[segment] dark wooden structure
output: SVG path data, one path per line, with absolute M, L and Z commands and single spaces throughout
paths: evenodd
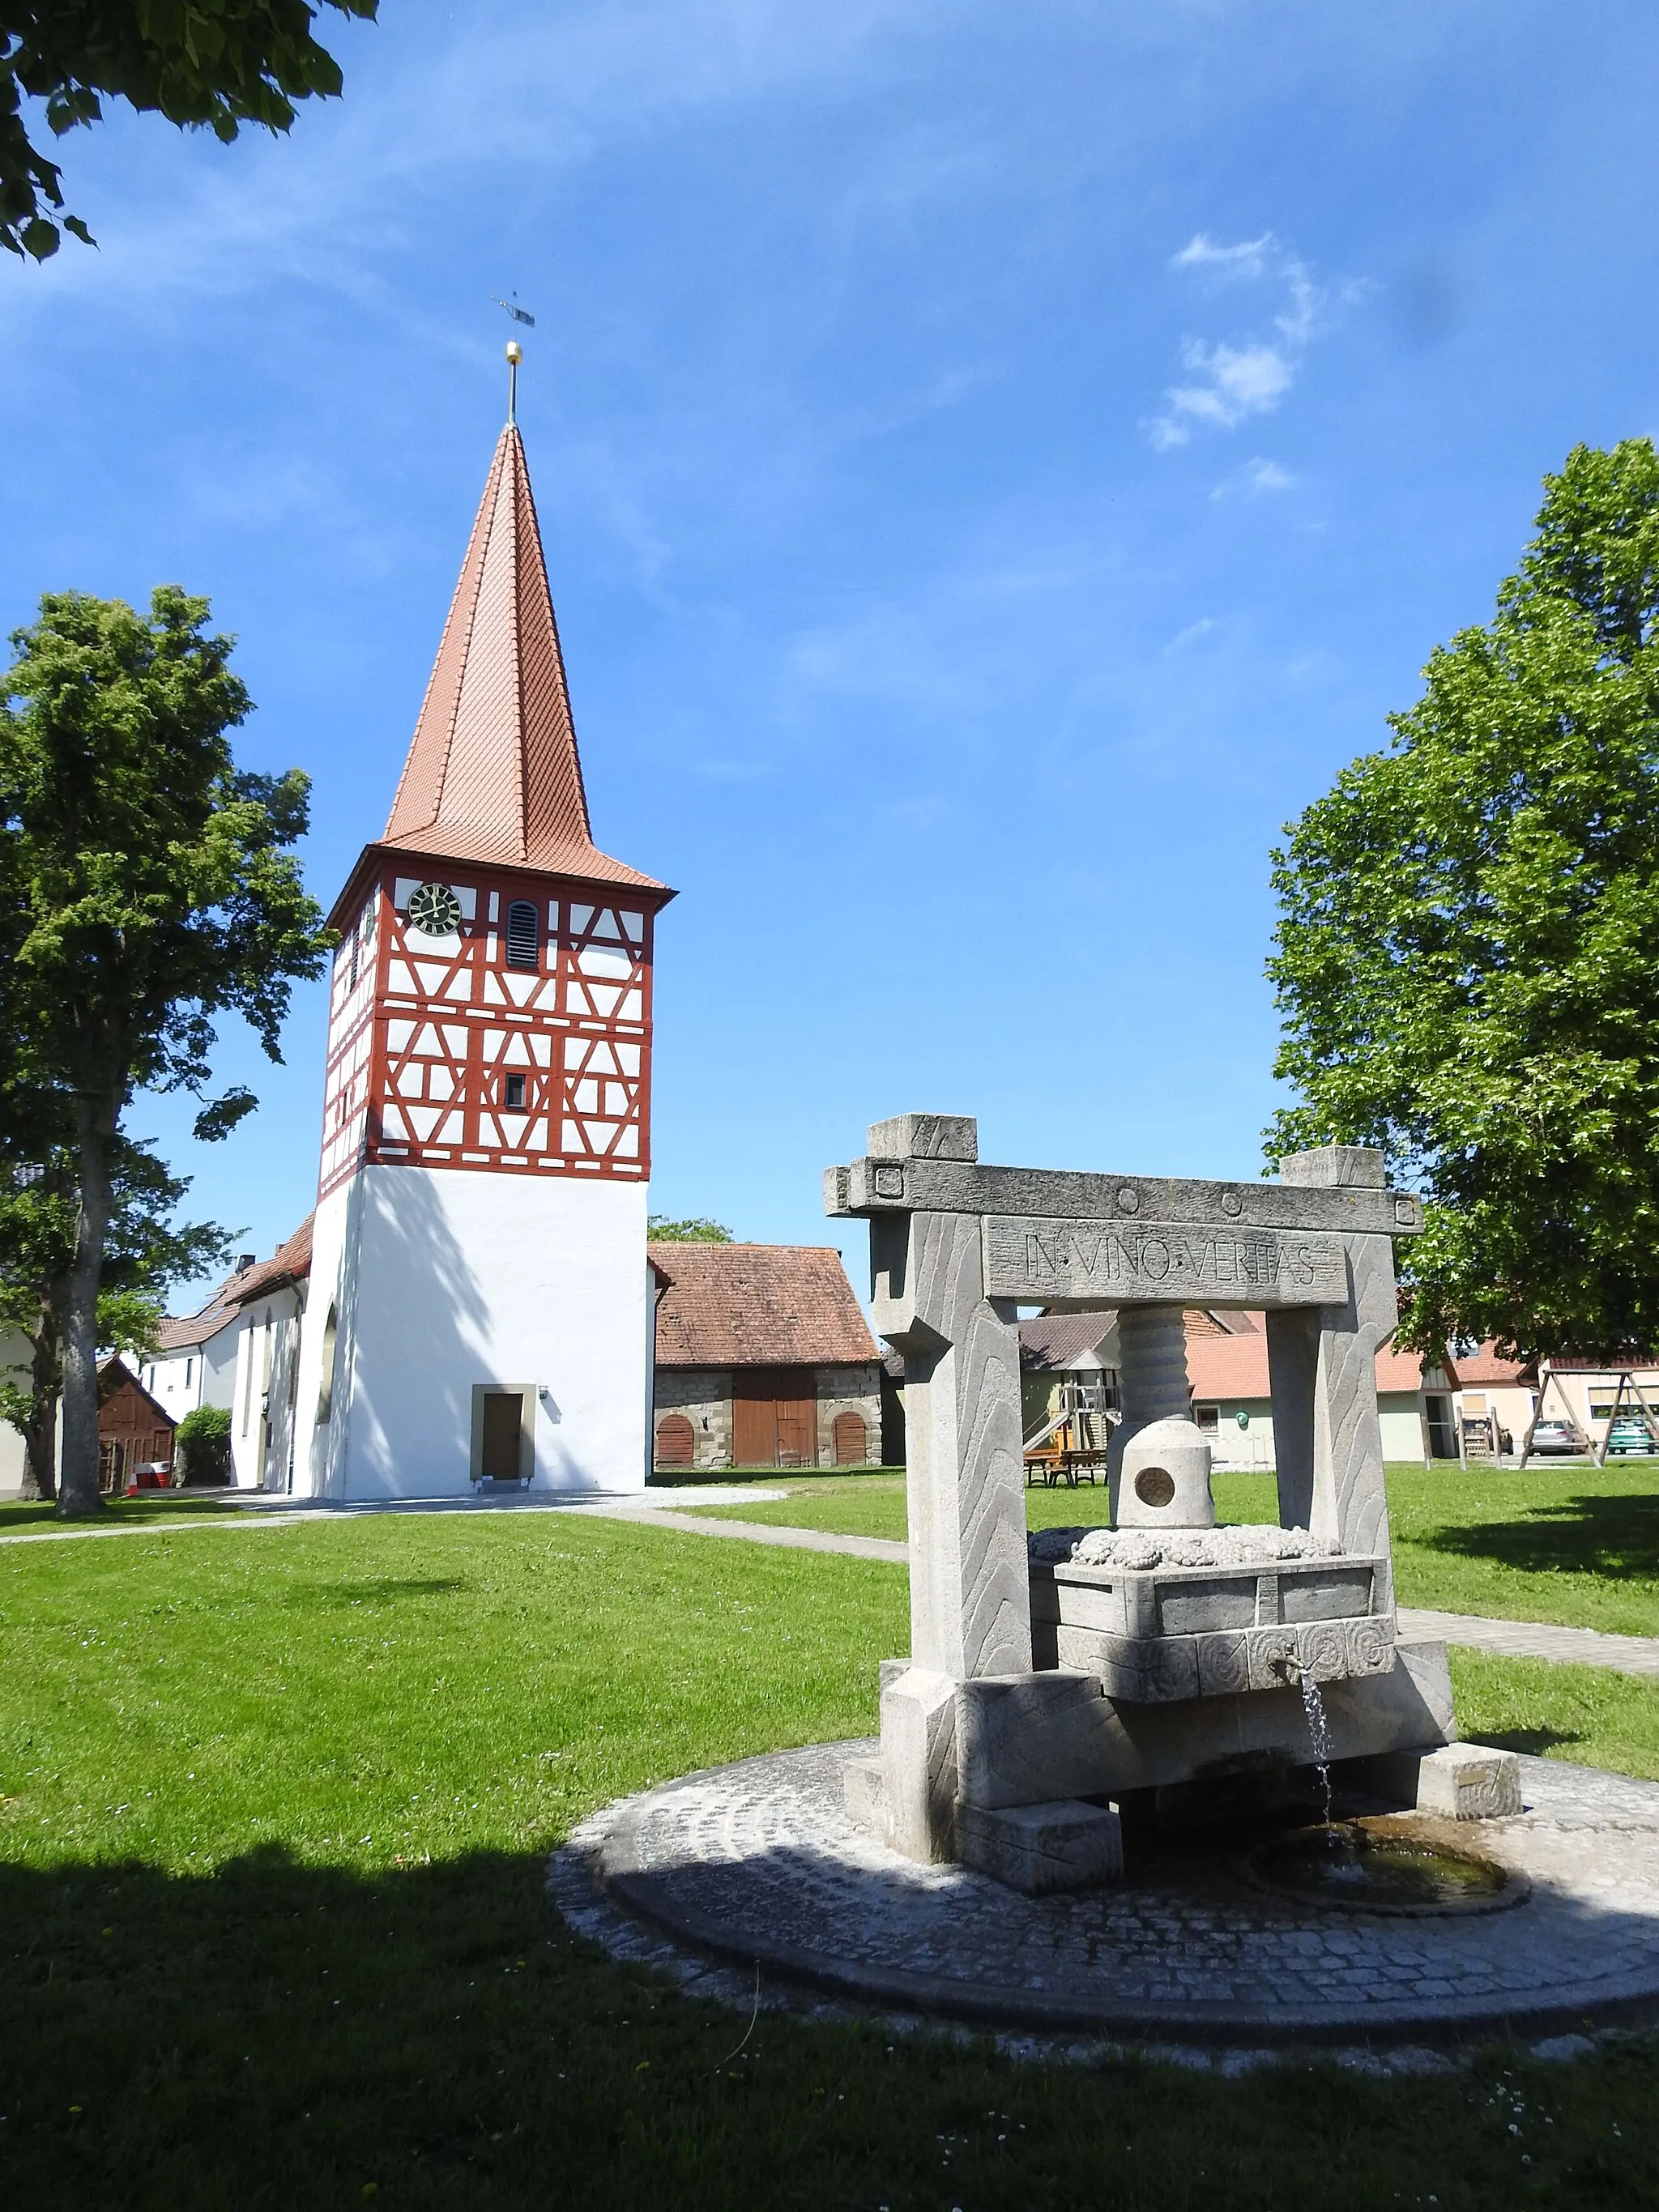
M 159 1474 L 163 1484 L 171 1480 L 174 1454 L 174 1424 L 159 1402 L 151 1396 L 118 1355 L 105 1361 L 100 1368 L 100 1488 L 106 1494 L 121 1492 L 143 1472 Z

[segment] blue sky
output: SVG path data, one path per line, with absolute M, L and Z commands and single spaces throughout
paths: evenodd
M 501 292 L 534 310 L 520 401 L 599 843 L 680 888 L 659 934 L 655 1206 L 715 1213 L 744 1237 L 846 1243 L 819 1213 L 819 1169 L 860 1149 L 866 1121 L 910 1107 L 979 1115 L 982 1158 L 1129 1171 L 1254 1175 L 1273 1092 L 1268 853 L 1279 829 L 1412 702 L 1431 647 L 1486 612 L 1527 535 L 1541 475 L 1571 448 L 1659 427 L 1655 13 L 1650 5 L 1409 0 L 1365 11 L 1304 1 L 603 0 L 600 5 L 384 0 L 379 27 L 324 24 L 347 73 L 346 98 L 231 149 L 131 118 L 64 144 L 71 200 L 101 245 L 0 273 L 0 621 L 16 627 L 46 587 L 143 597 L 161 580 L 209 594 L 258 706 L 239 752 L 315 779 L 308 879 L 325 903 L 386 816 L 503 409 Z M 196 1180 L 191 1203 L 268 1252 L 313 1197 L 324 1010 L 316 988 L 297 993 L 281 1070 L 228 1035 L 222 1063 L 264 1102 L 229 1144 L 195 1147 L 176 1102 L 142 1102 L 137 1119 Z

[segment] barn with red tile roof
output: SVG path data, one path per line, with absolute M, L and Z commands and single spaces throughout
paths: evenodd
M 656 1327 L 654 1463 L 661 1473 L 740 1466 L 829 1467 L 878 1463 L 882 1457 L 881 1356 L 835 1248 L 653 1240 L 647 1249 L 659 1284 Z

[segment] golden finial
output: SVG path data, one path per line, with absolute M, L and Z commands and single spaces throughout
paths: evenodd
M 506 357 L 509 368 L 509 392 L 508 422 L 511 426 L 516 420 L 516 375 L 518 367 L 523 358 L 523 349 L 515 339 L 507 342 L 505 350 Z

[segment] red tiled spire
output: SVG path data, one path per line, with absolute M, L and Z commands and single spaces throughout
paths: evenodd
M 428 685 L 381 846 L 446 859 L 526 866 L 592 880 L 659 890 L 653 879 L 603 854 L 592 843 L 565 674 L 521 437 L 510 422 L 499 441 Z

